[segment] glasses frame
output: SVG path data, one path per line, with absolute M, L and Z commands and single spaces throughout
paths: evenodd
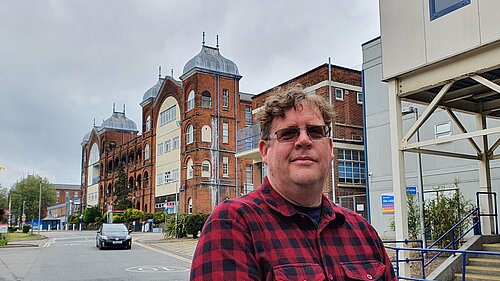
M 292 127 L 294 126 L 282 128 L 277 130 L 273 133 L 270 136 L 267 140 L 271 140 L 272 138 L 276 137 L 276 140 L 281 143 L 294 142 L 299 138 L 300 134 L 301 131 L 305 129 L 306 133 L 310 140 L 320 140 L 324 138 L 329 138 L 330 136 L 331 130 L 330 126 L 326 125 L 307 125 L 309 126 L 297 127 Z M 294 137 L 289 140 L 283 140 L 282 138 L 278 137 L 280 131 L 286 130 L 288 129 L 297 129 L 295 137 Z M 309 130 L 309 129 L 313 128 L 317 128 L 318 127 L 323 127 L 324 132 L 324 136 L 318 138 L 312 137 L 311 136 Z

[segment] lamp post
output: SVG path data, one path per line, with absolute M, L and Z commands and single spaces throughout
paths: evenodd
M 420 233 L 423 244 L 423 248 L 426 248 L 427 244 L 426 245 L 425 233 L 424 210 L 424 203 L 425 205 L 424 196 L 422 162 L 421 157 L 421 153 L 417 152 L 417 168 L 418 180 L 419 194 L 419 209 L 420 229 Z M 416 123 L 418 119 L 418 108 L 410 106 L 407 106 L 402 109 L 402 114 L 405 115 L 413 113 L 415 121 Z M 416 143 L 420 142 L 419 128 L 416 132 Z

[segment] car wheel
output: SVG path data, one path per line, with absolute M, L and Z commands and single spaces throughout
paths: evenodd
M 102 244 L 102 241 L 101 244 L 100 242 L 98 246 L 99 250 L 102 250 L 104 248 Z
M 95 246 L 98 247 L 99 247 L 98 240 L 96 238 L 96 241 Z
M 126 245 L 126 249 L 130 250 L 131 248 L 131 244 L 132 244 L 130 241 L 130 245 L 129 243 L 127 247 Z

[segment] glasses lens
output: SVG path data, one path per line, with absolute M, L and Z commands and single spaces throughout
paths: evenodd
M 307 132 L 308 136 L 312 139 L 318 139 L 326 137 L 326 126 L 309 126 L 311 127 L 307 127 Z
M 295 127 L 288 127 L 290 128 L 285 128 L 281 129 L 276 132 L 277 140 L 281 142 L 287 142 L 294 141 L 298 136 L 300 132 L 300 129 Z

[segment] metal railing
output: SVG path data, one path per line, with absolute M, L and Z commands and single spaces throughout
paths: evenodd
M 385 246 L 387 249 L 396 250 L 396 260 L 394 261 L 397 265 L 395 266 L 396 274 L 399 280 L 431 280 L 429 279 L 425 279 L 425 273 L 422 278 L 415 278 L 409 277 L 399 276 L 399 268 L 398 264 L 401 262 L 410 262 L 410 259 L 399 260 L 399 251 L 416 251 L 420 252 L 423 257 L 423 253 L 432 252 L 438 252 L 439 254 L 447 252 L 453 254 L 453 255 L 460 254 L 462 255 L 462 262 L 461 277 L 463 281 L 465 281 L 466 270 L 467 260 L 467 255 L 471 255 L 471 254 L 475 255 L 496 256 L 500 256 L 500 252 L 477 251 L 465 250 L 436 249 L 422 248 L 417 248 L 395 247 L 387 245 Z

